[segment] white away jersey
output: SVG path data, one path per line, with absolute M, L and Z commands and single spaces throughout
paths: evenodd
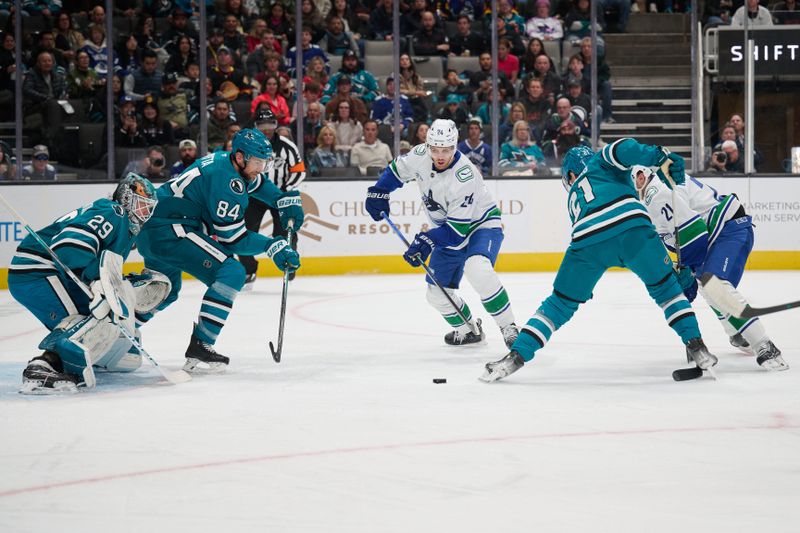
M 432 224 L 437 227 L 446 224 L 465 239 L 457 248 L 466 246 L 470 234 L 478 228 L 501 228 L 500 211 L 494 199 L 487 189 L 480 171 L 466 156 L 456 150 L 453 162 L 447 169 L 440 171 L 435 170 L 425 144 L 419 144 L 406 154 L 395 159 L 389 166 L 396 177 L 404 184 L 415 180 L 420 189 L 422 199 L 426 206 L 428 216 Z

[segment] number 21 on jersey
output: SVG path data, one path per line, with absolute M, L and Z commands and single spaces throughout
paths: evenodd
M 581 177 L 575 184 L 577 188 L 573 187 L 569 199 L 568 204 L 571 216 L 574 222 L 580 218 L 582 209 L 581 200 L 579 190 L 582 194 L 583 204 L 588 204 L 594 200 L 595 196 L 592 189 L 591 184 L 586 177 Z

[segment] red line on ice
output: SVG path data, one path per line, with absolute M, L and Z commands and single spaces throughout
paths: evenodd
M 773 416 L 774 422 L 767 425 L 737 427 L 733 426 L 682 428 L 668 428 L 551 433 L 513 436 L 485 437 L 389 444 L 332 449 L 259 456 L 145 470 L 105 475 L 7 490 L 0 492 L 0 498 L 61 488 L 170 473 L 228 466 L 233 465 L 317 457 L 400 450 L 469 444 L 524 441 L 545 439 L 643 435 L 675 433 L 687 433 L 773 430 L 800 429 L 800 425 L 787 423 L 785 415 L 778 413 Z

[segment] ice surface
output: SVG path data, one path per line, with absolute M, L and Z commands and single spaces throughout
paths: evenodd
M 446 323 L 426 304 L 422 276 L 302 277 L 291 284 L 283 362 L 272 362 L 267 341 L 276 340 L 281 280 L 259 279 L 253 292 L 240 294 L 217 347 L 233 359 L 227 375 L 201 376 L 184 385 L 167 386 L 147 363 L 132 375 L 98 374 L 98 388 L 68 397 L 33 397 L 17 394 L 22 370 L 45 330 L 3 290 L 0 296 L 0 532 L 187 531 L 360 532 L 743 531 L 796 532 L 800 526 L 800 507 L 795 504 L 800 483 L 800 310 L 770 315 L 763 323 L 793 369 L 769 374 L 730 345 L 710 310 L 699 302 L 695 304 L 708 347 L 720 357 L 716 381 L 672 382 L 671 371 L 686 365 L 682 346 L 632 274 L 614 271 L 602 279 L 592 299 L 532 362 L 502 383 L 479 383 L 483 364 L 505 354 L 501 336 L 470 288 L 464 292 L 474 312 L 483 317 L 489 343 L 465 349 L 443 345 Z M 163 366 L 179 368 L 204 287 L 187 281 L 179 301 L 143 329 L 145 345 Z M 800 298 L 800 273 L 748 272 L 741 290 L 756 307 Z M 553 274 L 503 274 L 520 325 L 549 292 Z M 447 384 L 434 385 L 432 378 L 447 378 Z

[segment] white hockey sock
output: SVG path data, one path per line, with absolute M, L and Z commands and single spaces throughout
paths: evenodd
M 497 324 L 501 328 L 515 322 L 514 316 L 508 295 L 490 261 L 486 256 L 476 255 L 468 258 L 464 267 L 464 273 L 469 282 L 478 293 L 481 298 L 482 303 L 487 312 L 491 314 Z
M 471 330 L 468 324 L 463 321 L 446 297 L 438 287 L 429 284 L 426 295 L 427 300 L 433 308 L 437 310 L 451 326 L 459 332 L 463 334 Z M 445 288 L 449 295 L 469 321 L 473 321 L 471 311 L 465 302 L 453 289 Z

